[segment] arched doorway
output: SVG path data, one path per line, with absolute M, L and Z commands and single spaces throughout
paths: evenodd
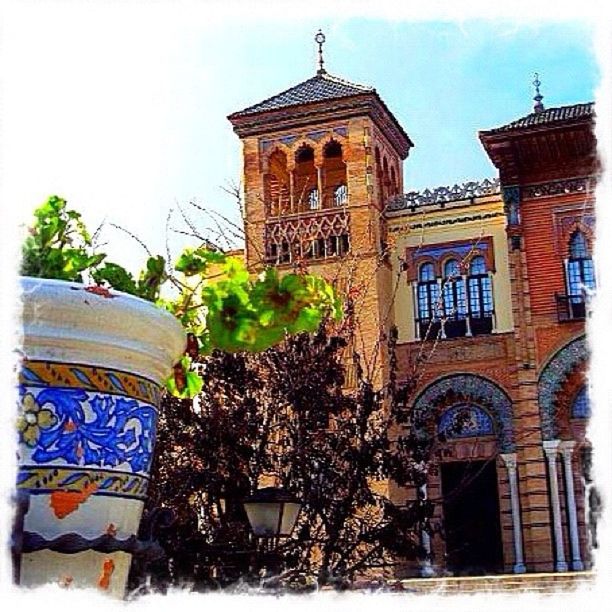
M 478 575 L 499 573 L 511 569 L 515 561 L 512 532 L 514 521 L 507 500 L 510 495 L 507 465 L 500 457 L 514 456 L 511 401 L 501 388 L 489 380 L 472 374 L 460 374 L 445 377 L 434 382 L 421 393 L 414 405 L 415 422 L 425 435 L 435 436 L 435 464 L 429 475 L 428 488 L 429 497 L 438 500 L 438 517 L 442 525 L 441 538 L 432 542 L 435 564 L 456 575 Z

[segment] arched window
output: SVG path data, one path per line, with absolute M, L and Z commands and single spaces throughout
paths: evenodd
M 569 244 L 569 257 L 567 261 L 566 272 L 566 277 L 568 298 L 566 318 L 577 319 L 584 318 L 586 314 L 585 299 L 595 288 L 595 280 L 593 262 L 589 251 L 587 239 L 583 233 L 578 230 L 572 234 Z
M 436 336 L 440 328 L 441 305 L 439 302 L 439 285 L 436 277 L 433 263 L 427 262 L 421 265 L 419 269 L 419 281 L 417 287 L 417 305 L 418 315 L 417 322 L 419 330 L 419 336 L 422 338 L 430 338 Z
M 442 414 L 438 423 L 438 434 L 442 434 L 447 439 L 495 435 L 495 430 L 493 420 L 489 413 L 478 406 L 471 404 L 460 404 L 447 409 Z
M 571 410 L 571 418 L 590 418 L 590 404 L 587 392 L 586 385 L 578 392 L 572 403 Z
M 282 151 L 276 150 L 268 157 L 268 169 L 264 177 L 264 197 L 267 214 L 277 216 L 289 212 L 289 173 L 287 169 L 287 160 L 286 155 Z
M 457 260 L 451 259 L 444 264 L 443 289 L 443 307 L 446 320 L 444 328 L 446 337 L 457 337 L 466 335 L 466 318 L 467 310 L 465 284 L 460 272 L 459 264 Z
M 295 155 L 295 167 L 294 174 L 295 178 L 294 189 L 294 200 L 297 205 L 298 209 L 303 211 L 319 207 L 319 202 L 317 176 L 317 171 L 314 162 L 314 150 L 310 146 L 305 144 L 300 147 Z M 313 195 L 314 190 L 317 194 Z
M 346 188 L 347 182 L 347 175 L 346 164 L 343 158 L 343 149 L 340 143 L 332 139 L 323 146 L 323 161 L 321 169 L 322 189 L 323 190 L 322 199 L 319 203 L 319 208 L 328 208 L 336 206 L 346 205 L 348 193 Z
M 491 333 L 492 329 L 493 303 L 493 299 L 491 281 L 487 271 L 485 260 L 483 256 L 476 256 L 472 258 L 469 267 L 468 285 L 469 303 L 469 311 L 471 331 L 473 335 Z

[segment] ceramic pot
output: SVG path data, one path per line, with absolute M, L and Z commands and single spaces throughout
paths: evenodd
M 124 594 L 131 558 L 143 546 L 136 538 L 146 495 L 156 434 L 157 413 L 162 385 L 185 348 L 185 334 L 174 316 L 141 299 L 118 292 L 99 291 L 76 283 L 23 277 L 21 281 L 23 306 L 23 360 L 19 375 L 18 454 L 17 489 L 21 502 L 16 519 L 16 575 L 21 585 L 32 586 L 53 582 L 76 587 L 97 587 L 121 598 Z

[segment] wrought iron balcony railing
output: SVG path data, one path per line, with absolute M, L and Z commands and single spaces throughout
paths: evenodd
M 469 314 L 465 315 L 450 315 L 445 318 L 443 329 L 442 328 L 442 319 L 416 318 L 415 322 L 419 339 L 435 339 L 440 333 L 440 338 L 444 339 L 462 337 L 467 337 L 492 333 L 493 329 L 493 312 L 487 312 L 479 316 Z
M 586 318 L 587 308 L 587 303 L 584 295 L 567 295 L 555 293 L 558 321 L 562 322 L 578 320 L 583 320 Z

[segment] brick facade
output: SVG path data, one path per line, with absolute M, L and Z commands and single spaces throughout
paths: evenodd
M 320 71 L 317 76 L 275 97 L 229 117 L 243 144 L 246 260 L 253 271 L 268 262 L 285 269 L 304 267 L 337 282 L 341 291 L 354 297 L 359 326 L 358 347 L 378 384 L 384 382 L 386 371 L 382 338 L 392 324 L 399 328 L 398 360 L 403 377 L 418 376 L 412 402 L 444 392 L 448 402 L 429 405 L 435 422 L 458 401 L 479 406 L 494 420 L 495 433 L 437 443 L 428 483 L 428 497 L 438 500 L 435 519 L 445 524 L 441 471 L 446 462 L 492 461 L 496 472 L 502 558 L 500 571 L 539 572 L 581 568 L 572 547 L 563 456 L 569 456 L 567 447 L 556 458 L 561 541 L 555 535 L 550 463 L 543 452 L 547 435 L 542 418 L 558 420 L 559 439 L 576 441 L 570 463 L 574 483 L 580 556 L 585 566 L 589 564 L 581 454 L 584 445 L 584 422 L 572 417 L 571 400 L 585 384 L 586 355 L 583 343 L 571 343 L 585 333 L 576 298 L 568 298 L 567 264 L 569 239 L 579 230 L 592 243 L 594 216 L 593 188 L 598 169 L 592 132 L 592 109 L 588 104 L 540 111 L 501 128 L 479 133 L 482 144 L 499 171 L 499 180 L 404 195 L 402 166 L 413 143 L 373 89 L 348 83 Z M 434 537 L 431 544 L 435 571 L 445 571 L 446 545 L 442 538 Z M 436 289 L 420 290 L 420 269 L 431 261 Z M 424 326 L 416 322 L 428 307 L 437 333 L 436 339 L 425 336 Z M 411 498 L 415 493 L 387 484 L 396 501 Z M 457 261 L 457 276 L 444 279 L 445 261 Z M 413 565 L 394 569 L 399 577 L 420 571 Z M 438 295 L 438 306 L 429 304 L 423 295 Z M 509 478 L 516 464 L 515 499 Z M 517 559 L 517 525 L 523 542 Z M 452 380 L 461 381 L 461 389 L 452 390 Z

